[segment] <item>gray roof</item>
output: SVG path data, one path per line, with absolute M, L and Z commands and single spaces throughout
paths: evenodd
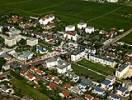
M 48 62 L 53 62 L 57 61 L 57 58 L 53 57 L 50 58 L 45 61 Z
M 71 65 L 65 61 L 60 59 L 59 61 L 58 59 L 58 66 L 57 67 L 61 69 L 62 69 L 68 66 L 69 65 Z
M 117 99 L 120 100 L 121 100 L 121 97 L 114 94 L 110 94 L 110 97 L 117 100 Z
M 87 78 L 83 77 L 80 77 L 81 81 L 80 84 L 84 85 L 85 86 L 92 86 L 93 84 L 91 80 Z
M 127 88 L 125 87 L 119 87 L 118 90 L 120 90 L 122 92 L 126 92 L 127 90 Z
M 125 64 L 123 64 L 119 66 L 117 70 L 117 71 L 121 72 L 129 65 Z
M 104 80 L 102 83 L 103 84 L 108 85 L 112 82 L 109 80 Z

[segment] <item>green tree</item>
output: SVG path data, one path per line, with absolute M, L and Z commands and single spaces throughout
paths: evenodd
M 0 69 L 1 71 L 2 67 L 6 62 L 6 60 L 2 57 L 0 57 Z

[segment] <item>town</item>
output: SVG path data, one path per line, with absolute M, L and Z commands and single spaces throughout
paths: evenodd
M 48 14 L 44 16 L 32 16 L 28 17 L 15 14 L 11 14 L 9 15 L 1 16 L 2 20 L 0 26 L 0 63 L 0 92 L 2 96 L 7 96 L 15 99 L 14 100 L 54 100 L 131 100 L 132 98 L 132 44 L 122 42 L 122 39 L 132 34 L 132 29 L 129 29 L 113 27 L 109 29 L 103 29 L 92 26 L 88 23 L 84 21 L 78 22 L 78 24 L 66 24 L 54 14 Z

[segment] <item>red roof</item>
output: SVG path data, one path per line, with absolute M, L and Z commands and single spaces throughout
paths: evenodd
M 87 100 L 95 100 L 93 99 L 95 98 L 90 95 L 86 95 L 85 98 Z
M 28 72 L 27 71 L 26 75 L 28 78 L 29 79 L 33 79 L 34 77 L 34 75 L 32 73 Z
M 62 93 L 64 96 L 65 97 L 71 96 L 69 95 L 71 94 L 67 91 L 62 91 Z
M 67 89 L 71 87 L 71 84 L 66 83 L 64 86 L 65 89 Z
M 67 34 L 74 36 L 76 35 L 76 32 L 72 31 L 74 32 L 67 32 Z
M 57 88 L 57 84 L 53 82 L 51 82 L 50 84 L 49 82 L 49 87 L 52 89 L 56 89 Z

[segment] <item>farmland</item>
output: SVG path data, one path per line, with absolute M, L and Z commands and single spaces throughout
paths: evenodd
M 0 13 L 1 15 L 6 14 L 13 13 L 30 16 L 36 15 L 34 16 L 41 16 L 46 14 L 53 13 L 54 14 L 65 22 L 74 24 L 80 22 L 80 21 L 84 21 L 88 22 L 89 25 L 92 25 L 101 28 L 109 28 L 113 27 L 122 28 L 128 28 L 132 27 L 131 21 L 132 23 L 132 17 L 123 17 L 122 15 L 130 14 L 132 13 L 132 9 L 131 7 L 123 6 L 115 4 L 111 4 L 105 3 L 107 4 L 101 4 L 79 0 L 12 0 L 0 0 Z

